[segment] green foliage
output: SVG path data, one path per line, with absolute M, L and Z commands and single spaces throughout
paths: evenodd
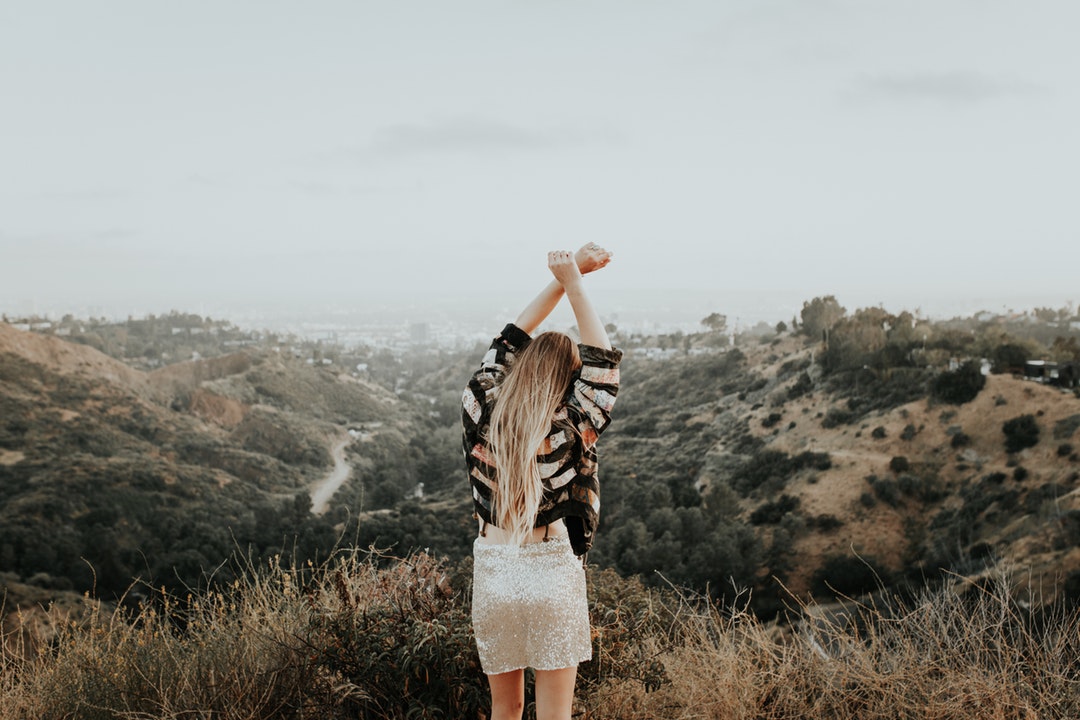
M 823 471 L 831 468 L 832 464 L 828 454 L 807 451 L 791 457 L 782 451 L 765 449 L 755 453 L 739 465 L 734 471 L 730 481 L 731 487 L 745 497 L 757 488 L 767 484 L 782 487 L 792 476 L 805 469 Z
M 940 401 L 957 405 L 969 402 L 975 398 L 985 385 L 987 379 L 982 375 L 979 363 L 969 360 L 954 371 L 946 371 L 937 376 L 931 384 L 931 396 Z
M 739 588 L 751 585 L 760 554 L 760 543 L 750 528 L 734 518 L 724 518 L 710 513 L 700 507 L 671 507 L 658 503 L 642 518 L 630 518 L 613 525 L 597 542 L 602 545 L 603 557 L 611 559 L 613 567 L 623 575 L 638 575 L 646 584 L 660 586 L 669 582 L 686 587 L 706 589 L 718 597 L 733 591 L 732 582 Z
M 864 368 L 829 373 L 825 386 L 839 398 L 847 397 L 853 422 L 873 412 L 888 410 L 924 397 L 927 392 L 927 383 L 933 372 L 927 368 L 913 367 L 897 367 L 884 369 Z
M 875 476 L 870 476 L 869 481 L 873 490 L 875 497 L 893 508 L 897 507 L 900 503 L 901 496 L 899 487 L 896 481 L 888 478 L 878 478 Z
M 760 506 L 751 513 L 750 522 L 754 525 L 774 525 L 780 523 L 784 516 L 795 511 L 799 508 L 800 502 L 798 498 L 784 493 L 777 500 L 768 502 Z
M 1026 363 L 1033 355 L 1033 347 L 1027 344 L 1005 343 L 994 348 L 990 355 L 992 366 L 995 372 L 1002 373 L 1023 369 Z
M 816 297 L 809 301 L 804 302 L 800 315 L 802 332 L 812 339 L 821 339 L 823 332 L 830 329 L 845 315 L 846 311 L 832 295 Z
M 476 524 L 472 517 L 471 498 L 466 494 L 462 494 L 457 502 L 449 506 L 442 504 L 437 508 L 426 506 L 414 500 L 403 502 L 390 511 L 370 514 L 362 519 L 357 530 L 356 540 L 359 547 L 372 547 L 382 549 L 391 549 L 397 554 L 438 549 L 439 553 L 451 558 L 463 558 L 471 554 L 472 542 L 476 533 Z
M 1033 414 L 1023 414 L 1007 421 L 1002 425 L 1002 430 L 1005 435 L 1005 448 L 1007 453 L 1014 453 L 1037 444 L 1039 440 L 1039 427 Z
M 835 555 L 827 558 L 819 569 L 814 574 L 811 586 L 816 596 L 821 597 L 845 596 L 854 598 L 860 595 L 872 592 L 888 585 L 891 580 L 890 574 L 872 557 L 860 557 L 848 555 Z
M 716 312 L 715 311 L 701 320 L 701 324 L 711 332 L 719 334 L 725 331 L 727 324 L 727 316 Z
M 852 422 L 856 419 L 854 413 L 847 409 L 835 407 L 831 407 L 826 413 L 821 424 L 822 428 L 827 429 L 831 429 L 843 424 L 848 424 Z

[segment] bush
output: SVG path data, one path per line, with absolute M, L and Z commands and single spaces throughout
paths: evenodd
M 821 424 L 822 428 L 829 429 L 836 427 L 842 424 L 850 424 L 855 418 L 854 412 L 838 408 L 830 408 L 827 412 Z
M 781 486 L 793 475 L 807 468 L 823 471 L 831 467 L 831 460 L 828 454 L 806 451 L 791 457 L 782 451 L 774 450 L 762 450 L 757 452 L 737 468 L 730 481 L 732 487 L 744 497 L 757 488 L 770 481 Z
M 829 532 L 843 526 L 844 522 L 835 516 L 830 514 L 814 516 L 807 519 L 808 526 L 816 529 L 822 532 Z
M 1030 414 L 1024 414 L 1005 422 L 1002 428 L 1005 438 L 1005 448 L 1008 453 L 1014 453 L 1037 444 L 1039 440 L 1039 428 L 1034 416 Z
M 784 494 L 778 500 L 766 503 L 753 511 L 750 517 L 750 524 L 757 525 L 778 524 L 786 515 L 798 509 L 801 501 L 796 497 Z
M 890 461 L 889 466 L 891 471 L 899 474 L 908 471 L 910 467 L 910 464 L 908 460 L 905 456 L 895 456 Z
M 872 488 L 877 498 L 894 508 L 898 506 L 900 502 L 900 493 L 898 485 L 896 481 L 889 479 L 879 479 L 875 477 L 871 481 Z
M 776 425 L 782 419 L 782 415 L 779 413 L 770 413 L 768 417 L 762 420 L 761 425 L 766 428 L 770 428 Z
M 959 405 L 973 400 L 986 384 L 986 378 L 982 375 L 979 363 L 968 361 L 954 371 L 946 371 L 937 376 L 931 384 L 931 396 L 935 399 L 946 403 Z
M 886 436 L 886 430 L 884 426 L 879 426 L 874 428 L 871 434 L 872 438 L 877 439 L 884 439 Z
M 846 555 L 838 555 L 828 558 L 814 574 L 811 585 L 813 593 L 818 597 L 829 598 L 839 595 L 853 597 L 875 591 L 889 583 L 889 574 L 872 558 L 863 558 Z
M 970 436 L 963 432 L 957 432 L 952 437 L 950 441 L 951 448 L 958 449 L 970 445 L 971 441 Z

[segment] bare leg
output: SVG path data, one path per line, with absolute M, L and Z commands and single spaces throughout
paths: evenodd
M 572 711 L 577 666 L 547 671 L 535 670 L 535 684 L 536 714 L 537 720 L 570 720 Z
M 521 720 L 524 703 L 524 671 L 520 669 L 504 673 L 488 675 L 492 699 L 492 711 L 490 720 Z

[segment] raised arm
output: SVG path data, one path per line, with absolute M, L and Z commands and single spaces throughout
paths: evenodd
M 564 285 L 556 278 L 549 284 L 522 310 L 514 324 L 530 335 L 548 316 L 558 304 L 565 292 Z M 588 243 L 571 256 L 580 276 L 604 267 L 609 263 L 612 256 L 608 251 L 594 243 Z
M 610 342 L 603 324 L 585 291 L 581 272 L 573 254 L 568 251 L 553 251 L 548 254 L 549 268 L 568 297 L 574 313 L 582 343 L 605 349 L 611 349 Z

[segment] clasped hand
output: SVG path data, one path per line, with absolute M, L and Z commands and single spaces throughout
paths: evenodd
M 552 251 L 548 253 L 548 266 L 554 276 L 564 287 L 578 279 L 583 275 L 605 267 L 610 261 L 613 255 L 608 251 L 592 242 L 581 247 L 575 254 L 568 251 Z

